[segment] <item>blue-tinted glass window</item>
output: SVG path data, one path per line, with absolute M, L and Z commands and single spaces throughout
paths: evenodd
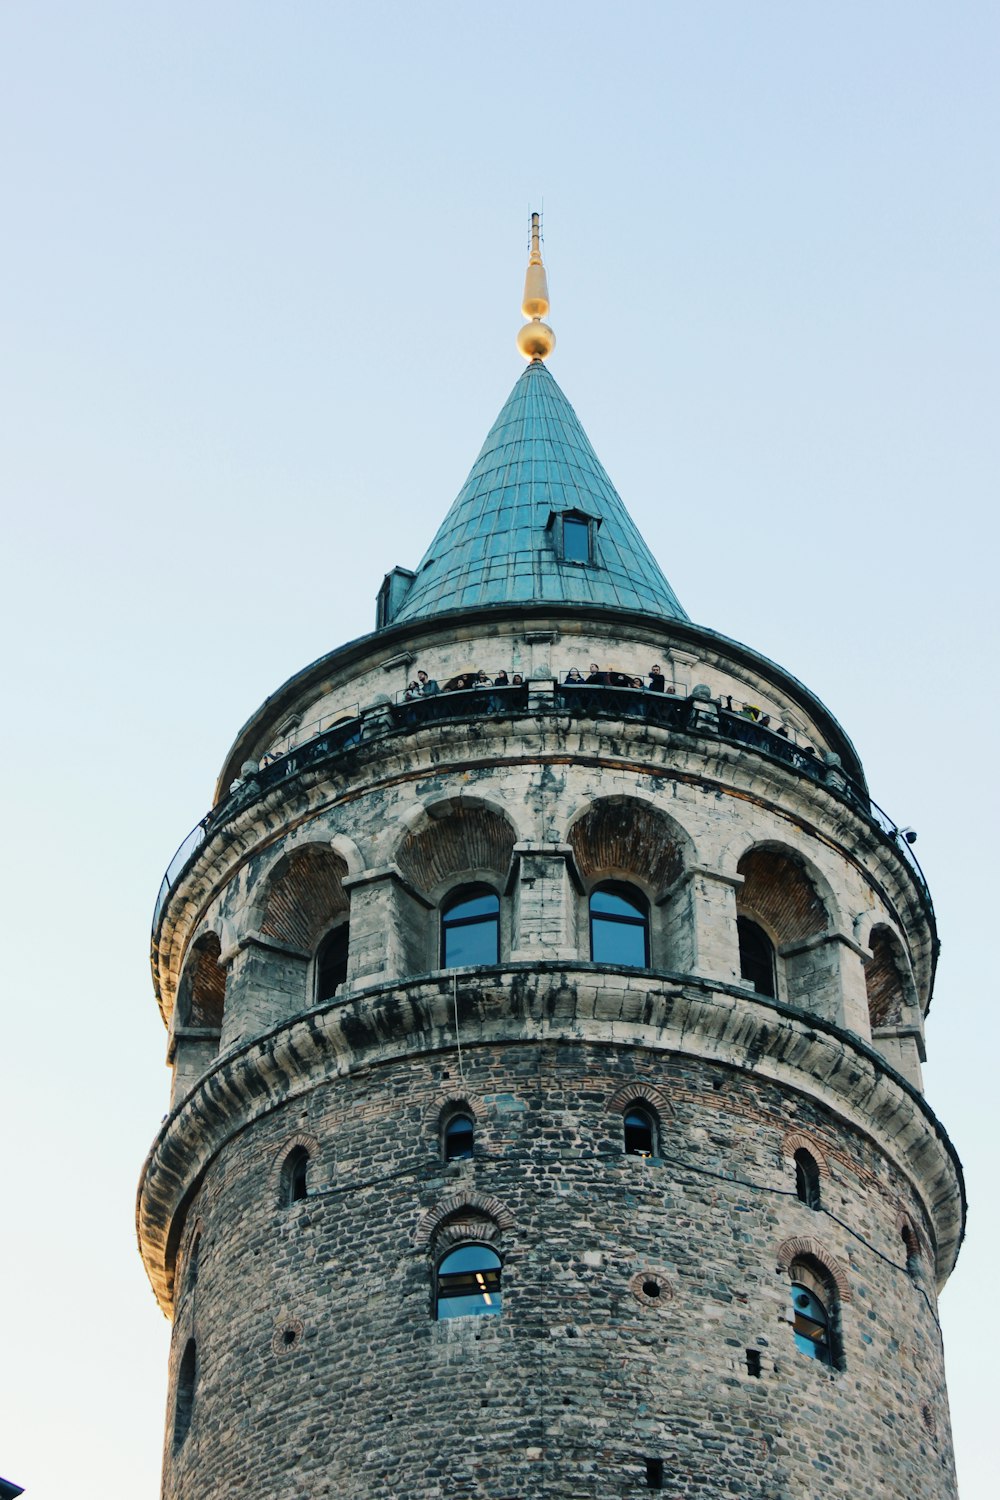
M 496 964 L 499 960 L 499 899 L 496 893 L 484 887 L 471 887 L 452 895 L 442 911 L 442 966 L 446 968 L 478 964 Z
M 468 1159 L 473 1156 L 474 1146 L 474 1123 L 471 1115 L 464 1113 L 455 1113 L 447 1120 L 443 1134 L 444 1157 L 446 1161 Z
M 792 1282 L 793 1321 L 795 1344 L 801 1351 L 827 1365 L 833 1365 L 832 1345 L 828 1312 L 822 1302 L 810 1289 L 798 1282 Z
M 594 890 L 590 899 L 591 955 L 592 961 L 633 967 L 646 967 L 649 963 L 649 934 L 648 908 L 642 895 L 631 887 L 618 885 L 600 887 Z
M 501 1259 L 490 1247 L 483 1245 L 465 1245 L 447 1254 L 439 1264 L 436 1289 L 436 1315 L 439 1320 L 460 1316 L 499 1314 L 501 1310 Z
M 563 535 L 563 555 L 565 560 L 587 564 L 590 560 L 590 523 L 584 520 L 564 516 L 562 525 Z

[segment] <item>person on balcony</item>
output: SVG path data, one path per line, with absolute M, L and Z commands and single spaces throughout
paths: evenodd
M 649 672 L 649 691 L 654 692 L 663 693 L 665 689 L 665 678 L 661 666 L 654 663 Z
M 567 684 L 578 685 L 584 685 L 584 680 L 578 668 L 573 667 L 567 674 L 565 680 Z

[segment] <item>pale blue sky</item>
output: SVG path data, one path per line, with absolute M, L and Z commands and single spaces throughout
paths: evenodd
M 856 740 L 877 800 L 916 829 L 945 944 L 928 1035 L 927 1093 L 967 1163 L 970 1237 L 942 1305 L 963 1500 L 995 1493 L 993 1373 L 981 1330 L 996 1245 L 995 779 L 998 318 L 998 34 L 996 5 L 921 3 L 473 4 L 6 2 L 0 9 L 0 486 L 6 518 L 3 915 L 4 1014 L 1 1473 L 27 1486 L 27 1500 L 157 1497 L 167 1339 L 133 1245 L 132 1198 L 139 1166 L 168 1101 L 163 1039 L 146 965 L 149 914 L 166 859 L 207 806 L 224 753 L 243 720 L 290 672 L 373 623 L 373 596 L 386 568 L 418 560 L 522 366 L 514 347 L 530 205 L 544 198 L 557 378 L 690 615 L 775 657 L 821 695 Z

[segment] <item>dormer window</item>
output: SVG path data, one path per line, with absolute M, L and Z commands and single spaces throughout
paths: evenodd
M 591 565 L 595 559 L 596 532 L 601 520 L 578 510 L 570 510 L 563 512 L 550 512 L 548 527 L 552 531 L 555 548 L 562 561 L 584 566 Z
M 590 523 L 577 517 L 566 516 L 563 520 L 562 526 L 563 538 L 563 557 L 567 562 L 590 563 Z

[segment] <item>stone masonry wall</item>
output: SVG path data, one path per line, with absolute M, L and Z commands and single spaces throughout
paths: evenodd
M 929 1227 L 878 1145 L 799 1094 L 740 1071 L 639 1048 L 565 1042 L 465 1048 L 461 1077 L 454 1052 L 416 1056 L 322 1085 L 238 1135 L 213 1162 L 188 1212 L 184 1245 L 200 1232 L 196 1286 L 188 1286 L 181 1263 L 171 1382 L 189 1338 L 197 1339 L 197 1374 L 191 1430 L 175 1449 L 168 1411 L 164 1497 L 239 1500 L 265 1493 L 277 1500 L 480 1497 L 484 1500 L 623 1500 L 646 1490 L 646 1458 L 663 1459 L 665 1494 L 800 1500 L 941 1500 L 956 1494 L 932 1276 L 925 1272 Z M 503 1313 L 435 1322 L 431 1308 L 436 1218 L 462 1204 L 500 1225 L 495 1243 L 503 1259 Z M 844 1368 L 834 1373 L 797 1351 L 789 1324 L 789 1275 L 776 1267 L 790 1240 L 815 1247 L 841 1275 Z M 622 1108 L 637 1091 L 659 1112 L 661 1158 L 647 1160 L 622 1153 Z M 465 1100 L 476 1115 L 476 1159 L 444 1165 L 438 1123 L 449 1100 Z M 278 1205 L 279 1166 L 296 1141 L 311 1151 L 309 1197 L 286 1208 Z M 805 1141 L 821 1166 L 822 1209 L 813 1212 L 796 1198 L 792 1150 Z M 898 1224 L 905 1212 L 925 1250 L 909 1270 Z M 760 1354 L 760 1376 L 748 1374 L 746 1350 Z

